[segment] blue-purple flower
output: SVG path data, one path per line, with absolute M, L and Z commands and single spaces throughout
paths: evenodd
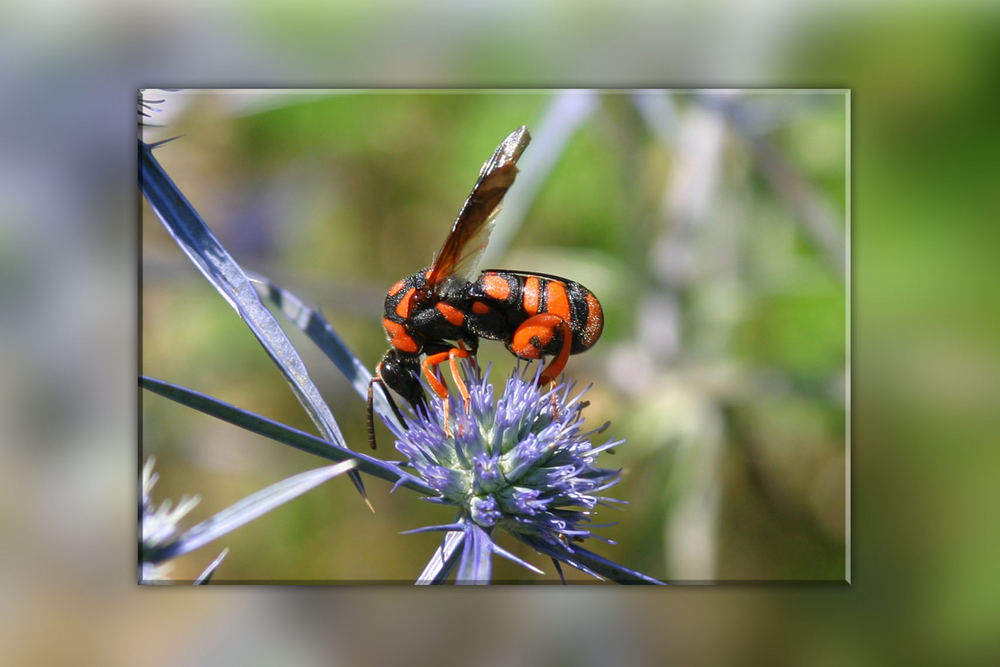
M 620 480 L 620 471 L 595 466 L 597 454 L 623 442 L 613 439 L 595 447 L 590 440 L 609 425 L 585 432 L 582 414 L 586 390 L 574 394 L 574 382 L 565 381 L 550 389 L 537 386 L 540 369 L 518 367 L 507 380 L 501 396 L 496 399 L 486 371 L 480 379 L 474 376 L 471 365 L 464 365 L 470 398 L 467 409 L 460 395 L 441 399 L 429 391 L 429 414 L 404 414 L 405 429 L 389 425 L 397 439 L 395 445 L 425 482 L 440 493 L 434 501 L 458 507 L 460 516 L 454 523 L 420 530 L 439 529 L 463 531 L 468 541 L 487 540 L 486 551 L 503 555 L 532 569 L 538 570 L 497 546 L 488 536 L 494 528 L 502 528 L 518 539 L 561 561 L 560 554 L 573 552 L 573 544 L 593 535 L 588 526 L 597 505 L 619 501 L 599 495 Z

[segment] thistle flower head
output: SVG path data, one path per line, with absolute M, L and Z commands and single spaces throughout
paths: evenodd
M 583 392 L 573 394 L 573 382 L 563 382 L 550 389 L 537 386 L 540 369 L 518 367 L 506 381 L 502 394 L 495 399 L 493 385 L 488 382 L 489 368 L 480 379 L 474 376 L 471 365 L 464 364 L 470 398 L 467 410 L 460 395 L 441 399 L 429 391 L 428 413 L 405 414 L 405 429 L 390 426 L 396 438 L 396 446 L 422 478 L 440 494 L 436 501 L 459 507 L 461 524 L 474 524 L 488 533 L 496 526 L 531 544 L 564 545 L 592 536 L 586 525 L 597 503 L 611 500 L 598 494 L 619 481 L 619 471 L 594 466 L 598 453 L 622 442 L 613 440 L 595 448 L 590 438 L 606 428 L 583 431 Z

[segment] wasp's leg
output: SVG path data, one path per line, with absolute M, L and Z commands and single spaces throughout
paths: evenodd
M 459 358 L 471 358 L 473 363 L 475 363 L 475 358 L 470 351 L 465 348 L 462 341 L 458 341 L 458 347 L 450 349 L 448 353 L 449 364 L 453 378 L 459 391 L 463 398 L 466 412 L 468 412 L 470 403 L 470 395 L 466 384 L 460 375 L 457 360 Z
M 477 359 L 477 355 L 479 343 L 479 337 L 467 334 L 458 340 L 458 347 L 468 352 L 467 358 L 469 358 L 473 369 L 476 373 L 476 377 L 479 378 L 479 370 Z
M 452 434 L 450 424 L 450 403 L 448 399 L 448 390 L 442 379 L 436 374 L 437 366 L 447 360 L 449 364 L 457 389 L 463 398 L 466 411 L 468 411 L 471 398 L 467 387 L 458 370 L 457 363 L 457 358 L 466 358 L 470 356 L 469 352 L 462 348 L 450 348 L 444 351 L 429 355 L 421 362 L 422 369 L 430 387 L 443 401 L 445 433 L 450 437 Z
M 558 352 L 548 366 L 543 370 L 539 379 L 539 384 L 549 384 L 562 372 L 567 362 L 572 344 L 572 333 L 569 323 L 561 317 L 552 313 L 539 313 L 527 319 L 516 329 L 508 347 L 516 356 L 526 359 L 537 359 L 554 349 L 552 345 L 558 345 Z M 556 342 L 557 334 L 560 338 Z
M 430 387 L 443 399 L 447 399 L 448 391 L 444 383 L 431 369 L 448 360 L 456 386 L 468 406 L 470 396 L 467 387 L 458 370 L 457 358 L 467 358 L 471 356 L 469 351 L 461 347 L 454 347 L 444 351 L 429 355 L 421 362 L 422 369 Z

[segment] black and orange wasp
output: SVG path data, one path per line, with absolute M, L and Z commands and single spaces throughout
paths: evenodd
M 508 135 L 481 169 L 479 176 L 432 265 L 395 282 L 386 295 L 382 324 L 391 347 L 379 362 L 368 389 L 369 442 L 375 447 L 372 413 L 373 385 L 378 384 L 389 387 L 409 402 L 414 410 L 427 412 L 426 399 L 418 377 L 422 369 L 428 385 L 440 398 L 448 398 L 448 389 L 437 373 L 437 366 L 448 360 L 456 387 L 468 406 L 469 392 L 457 368 L 457 359 L 476 356 L 479 338 L 503 341 L 509 351 L 521 359 L 538 359 L 546 355 L 555 356 L 539 377 L 540 385 L 552 382 L 564 369 L 569 355 L 585 351 L 597 342 L 603 330 L 603 311 L 595 295 L 579 283 L 552 275 L 494 268 L 478 273 L 478 266 L 506 192 L 510 188 L 518 171 L 515 164 L 531 139 L 525 125 Z M 386 391 L 391 406 L 398 416 L 398 410 Z

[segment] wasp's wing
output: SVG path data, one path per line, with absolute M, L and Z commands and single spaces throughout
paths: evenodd
M 477 181 L 459 213 L 450 233 L 436 256 L 433 264 L 427 275 L 426 290 L 439 296 L 452 277 L 465 282 L 475 279 L 479 261 L 485 249 L 496 217 L 500 210 L 503 197 L 513 182 L 517 171 L 515 164 L 530 140 L 530 135 L 524 125 L 506 137 L 482 168 Z

